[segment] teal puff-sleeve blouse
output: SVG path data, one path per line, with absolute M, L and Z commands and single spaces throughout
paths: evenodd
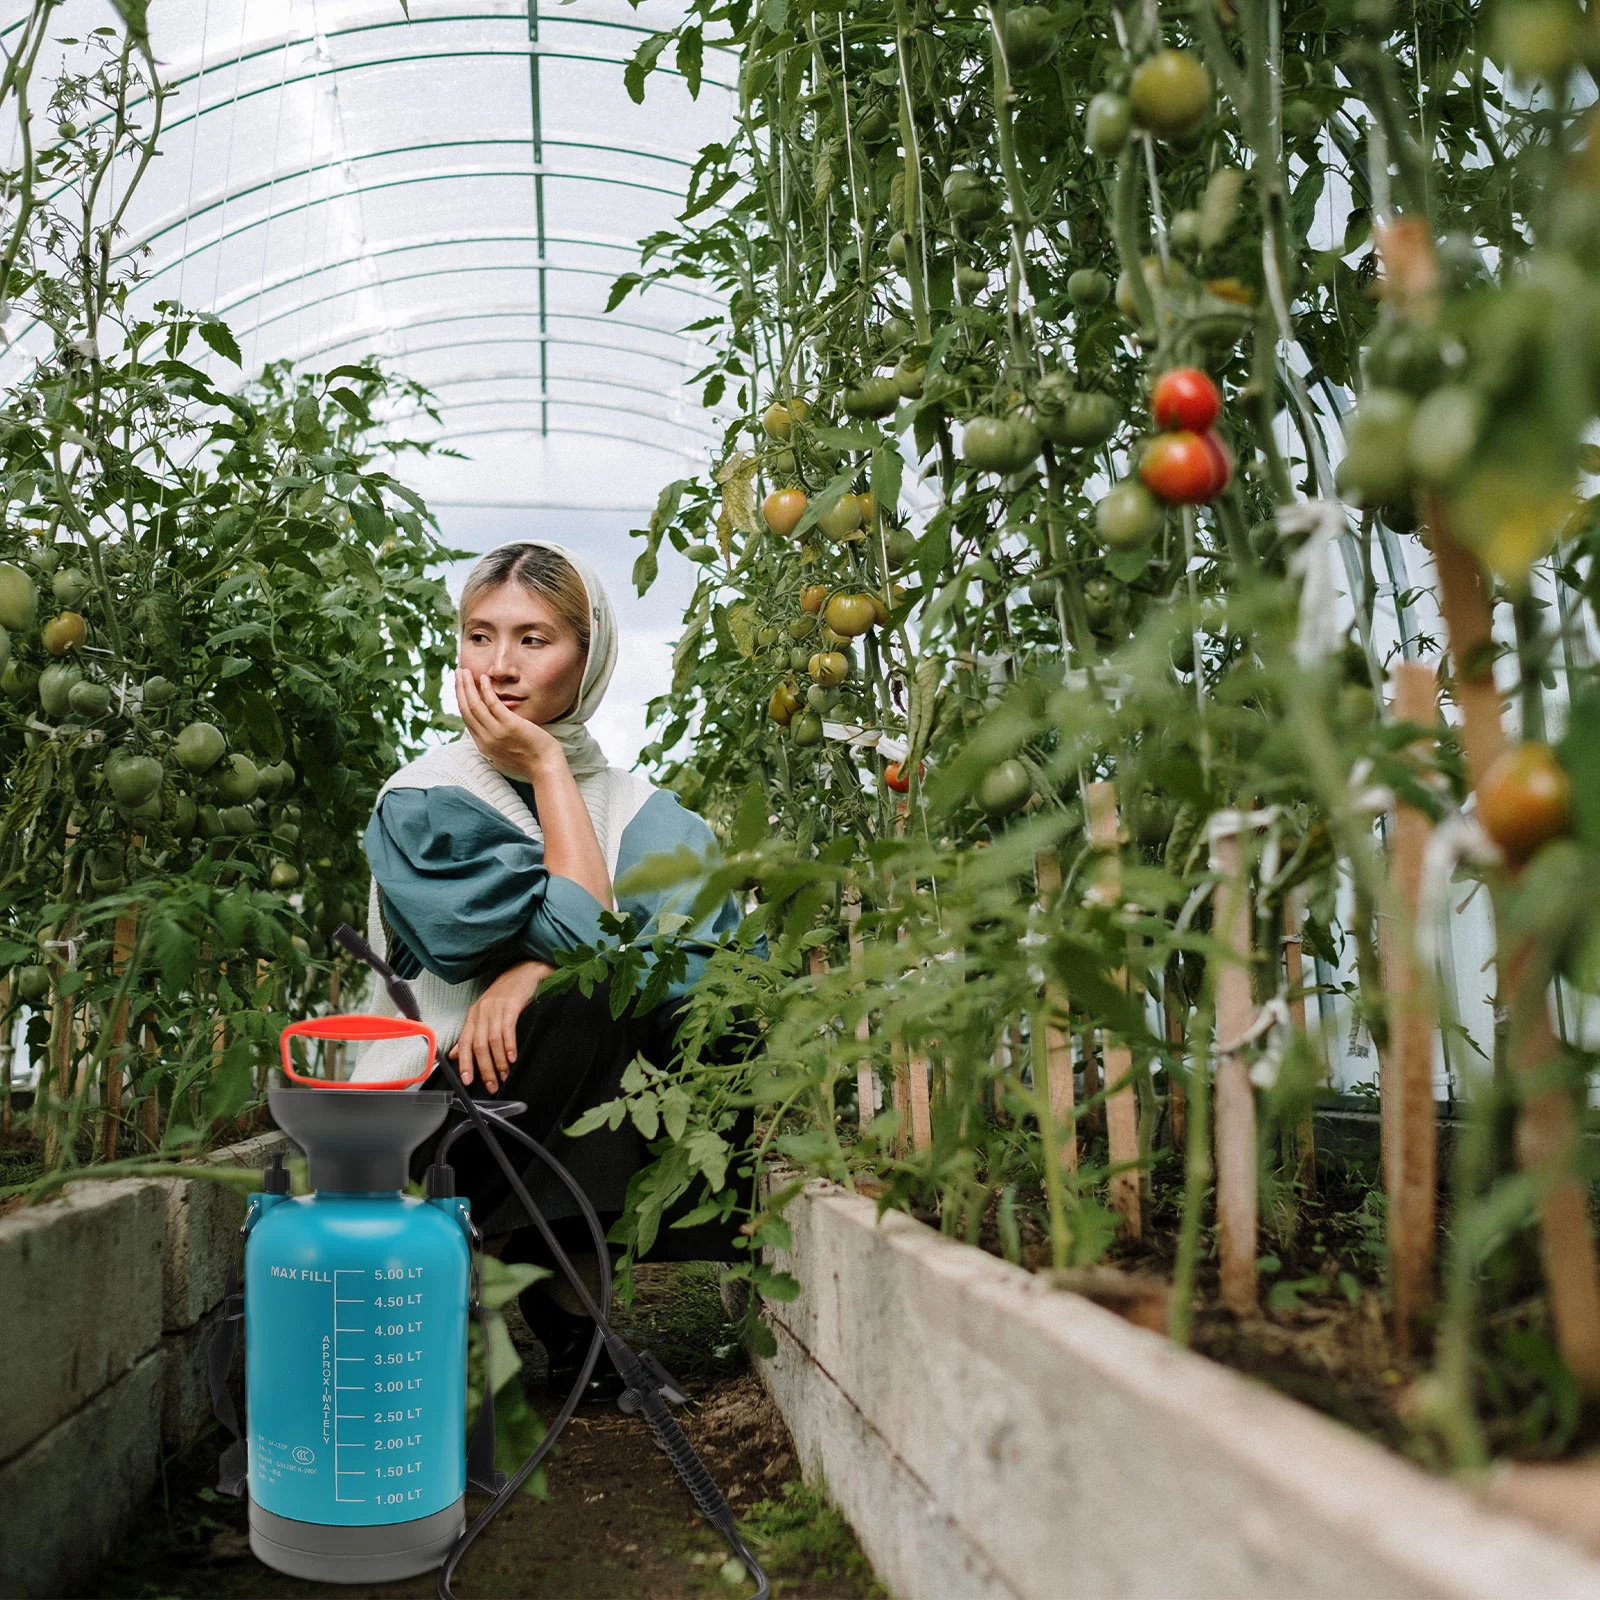
M 598 926 L 603 907 L 578 883 L 547 871 L 542 844 L 463 787 L 439 785 L 426 789 L 395 788 L 382 798 L 367 828 L 364 843 L 391 939 L 390 961 L 402 977 L 415 977 L 424 967 L 449 983 L 459 983 L 526 959 L 553 960 L 555 952 L 612 942 Z M 620 841 L 616 879 L 647 857 L 686 846 L 713 866 L 720 857 L 715 837 L 705 820 L 684 808 L 672 791 L 656 790 L 627 825 Z M 689 947 L 686 975 L 667 989 L 668 997 L 680 997 L 703 971 L 707 953 L 696 944 L 715 943 L 738 926 L 742 913 L 731 894 L 712 914 L 673 930 Z M 692 880 L 666 889 L 616 897 L 618 912 L 632 915 L 644 941 L 663 930 L 663 916 L 688 911 L 700 889 Z M 534 810 L 532 786 L 510 779 L 519 796 Z

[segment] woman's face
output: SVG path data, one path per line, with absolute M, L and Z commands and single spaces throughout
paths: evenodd
M 464 621 L 458 665 L 476 676 L 487 674 L 498 700 L 518 716 L 541 725 L 555 721 L 572 709 L 579 695 L 586 656 L 573 629 L 544 598 L 529 593 L 520 583 L 505 583 L 496 588 L 479 591 Z

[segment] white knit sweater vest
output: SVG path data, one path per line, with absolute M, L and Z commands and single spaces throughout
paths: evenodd
M 396 772 L 380 789 L 378 802 L 393 789 L 447 786 L 464 789 L 497 811 L 532 838 L 542 842 L 542 832 L 535 816 L 509 782 L 468 737 L 433 749 Z M 610 766 L 577 782 L 593 822 L 610 879 L 615 879 L 623 831 L 655 789 L 643 777 Z M 434 1030 L 441 1061 L 458 1039 L 470 1006 L 487 985 L 480 979 L 451 984 L 425 968 L 409 981 L 418 1001 L 423 1021 Z M 412 1076 L 421 1069 L 420 1047 L 410 1040 L 378 1042 L 362 1047 L 350 1081 L 376 1081 Z M 369 895 L 367 942 L 382 956 L 387 956 L 387 940 L 380 911 L 378 886 L 374 878 Z M 399 1015 L 382 983 L 373 977 L 362 1008 L 373 1015 Z

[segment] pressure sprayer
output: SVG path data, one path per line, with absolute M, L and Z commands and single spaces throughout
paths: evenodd
M 771 1594 L 767 1578 L 736 1531 L 733 1515 L 669 1408 L 686 1397 L 649 1351 L 635 1354 L 610 1325 L 610 1256 L 600 1221 L 582 1187 L 538 1142 L 507 1122 L 523 1105 L 482 1106 L 448 1070 L 449 1093 L 415 1089 L 433 1069 L 437 1044 L 409 988 L 354 930 L 341 924 L 333 939 L 377 972 L 401 1016 L 320 1017 L 289 1025 L 280 1039 L 285 1087 L 269 1090 L 269 1109 L 279 1128 L 306 1152 L 311 1194 L 292 1197 L 281 1154 L 273 1158 L 243 1222 L 244 1286 L 231 1274 L 223 1326 L 209 1351 L 213 1408 L 235 1440 L 222 1455 L 219 1488 L 235 1496 L 248 1491 L 250 1547 L 265 1564 L 294 1577 L 346 1583 L 389 1582 L 439 1567 L 439 1597 L 452 1600 L 451 1579 L 466 1551 L 539 1465 L 574 1412 L 603 1348 L 626 1383 L 619 1409 L 642 1415 L 709 1523 L 718 1530 L 758 1584 L 757 1600 Z M 575 1385 L 537 1448 L 509 1478 L 494 1467 L 493 1387 L 488 1378 L 470 1442 L 465 1425 L 468 1319 L 485 1317 L 477 1295 L 479 1235 L 446 1157 L 457 1136 L 479 1134 L 596 1327 Z M 425 1042 L 427 1062 L 417 1075 L 360 1085 L 314 1078 L 294 1070 L 293 1040 L 368 1042 L 408 1037 Z M 602 1270 L 597 1301 L 535 1206 L 500 1137 L 518 1140 L 567 1187 L 585 1217 Z M 444 1124 L 453 1100 L 465 1116 L 441 1140 L 421 1198 L 403 1195 L 413 1151 Z M 226 1383 L 241 1323 L 244 1329 L 246 1418 L 242 1429 Z M 465 1514 L 468 1485 L 492 1496 L 469 1526 Z

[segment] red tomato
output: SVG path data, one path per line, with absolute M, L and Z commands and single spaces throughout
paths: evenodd
M 1200 505 L 1212 500 L 1226 481 L 1227 467 L 1218 444 L 1207 442 L 1210 436 L 1184 430 L 1160 434 L 1147 443 L 1139 465 L 1139 476 L 1147 488 L 1168 503 Z
M 1215 499 L 1226 488 L 1232 477 L 1234 462 L 1231 451 L 1221 437 L 1213 431 L 1208 430 L 1200 435 L 1213 459 L 1214 479 L 1207 500 Z
M 1151 411 L 1157 427 L 1166 430 L 1184 430 L 1203 433 L 1214 425 L 1221 413 L 1221 395 L 1212 379 L 1198 368 L 1186 367 L 1169 370 L 1157 380 L 1152 392 Z
M 884 777 L 889 790 L 899 794 L 909 793 L 911 777 L 904 770 L 901 762 L 889 763 L 885 770 Z M 925 774 L 926 768 L 925 763 L 919 763 L 918 775 L 919 779 Z

